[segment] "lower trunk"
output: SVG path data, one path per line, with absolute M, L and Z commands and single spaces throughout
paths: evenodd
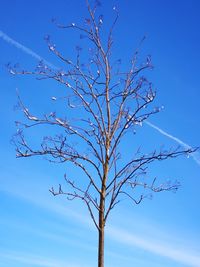
M 98 267 L 104 267 L 104 226 L 103 224 L 101 229 L 99 229 L 99 235 L 98 250 Z
M 104 174 L 102 184 L 101 192 L 100 196 L 99 215 L 99 223 L 98 228 L 99 226 L 98 233 L 98 239 L 99 237 L 98 244 L 98 267 L 104 267 L 104 236 L 105 220 L 104 216 L 105 210 L 105 206 L 106 180 L 108 172 L 108 159 L 106 156 L 106 161 L 104 169 Z
M 104 226 L 105 228 L 104 213 L 105 203 L 104 192 L 106 191 L 102 190 L 103 192 L 100 199 L 100 203 L 99 218 L 99 222 L 98 239 L 99 237 L 98 244 L 98 267 L 104 267 Z

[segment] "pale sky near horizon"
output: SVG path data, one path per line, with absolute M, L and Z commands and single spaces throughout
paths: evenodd
M 50 81 L 45 82 L 37 81 L 32 77 L 15 77 L 8 74 L 4 65 L 10 61 L 32 69 L 40 58 L 46 60 L 46 64 L 51 64 L 55 67 L 59 66 L 59 61 L 49 52 L 43 39 L 46 34 L 50 34 L 55 43 L 66 53 L 71 53 L 74 42 L 81 42 L 76 34 L 58 29 L 50 22 L 53 17 L 64 23 L 78 22 L 87 15 L 84 0 L 64 1 L 39 1 L 11 0 L 1 2 L 2 14 L 0 18 L 0 74 L 2 98 L 0 112 L 2 121 L 0 145 L 2 150 L 0 164 L 1 169 L 0 176 L 0 267 L 39 267 L 96 267 L 97 247 L 97 233 L 88 215 L 87 210 L 79 201 L 69 202 L 62 197 L 54 198 L 47 189 L 63 181 L 63 174 L 70 170 L 65 166 L 51 164 L 39 158 L 16 159 L 14 148 L 9 142 L 15 130 L 14 121 L 21 117 L 14 107 L 17 101 L 16 87 L 31 109 L 37 112 L 43 107 L 48 108 L 44 101 L 51 102 L 47 97 L 47 87 L 51 93 L 61 90 L 58 85 Z M 150 54 L 155 67 L 151 75 L 151 79 L 157 91 L 156 104 L 165 106 L 163 111 L 149 119 L 149 125 L 145 124 L 138 130 L 139 142 L 147 148 L 164 146 L 199 146 L 200 126 L 199 121 L 200 107 L 199 103 L 200 95 L 199 89 L 200 79 L 199 70 L 200 54 L 199 49 L 200 45 L 199 18 L 200 5 L 199 1 L 146 1 L 117 0 L 119 1 L 101 1 L 101 10 L 104 15 L 105 27 L 113 13 L 112 7 L 117 5 L 120 15 L 114 37 L 117 55 L 126 62 L 143 35 L 147 36 L 142 48 L 142 56 Z M 123 199 L 119 206 L 113 211 L 106 227 L 106 267 L 160 267 L 200 267 L 200 167 L 199 153 L 189 158 L 185 157 L 154 164 L 149 170 L 149 176 L 164 179 L 178 179 L 182 185 L 176 194 L 166 192 L 154 195 L 153 200 L 146 199 L 141 205 L 135 206 Z M 130 151 L 130 143 L 123 148 Z

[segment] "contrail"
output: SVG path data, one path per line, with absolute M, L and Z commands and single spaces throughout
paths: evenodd
M 45 64 L 51 68 L 56 69 L 58 69 L 58 67 L 57 67 L 51 63 L 46 60 L 42 57 L 33 51 L 29 48 L 25 46 L 11 38 L 6 34 L 0 30 L 0 37 L 5 41 L 11 45 L 12 45 L 19 49 L 25 53 L 31 56 L 37 60 L 39 61 L 43 61 Z
M 173 140 L 184 148 L 187 149 L 191 149 L 193 148 L 189 145 L 183 142 L 183 141 L 176 137 L 166 132 L 157 126 L 149 122 L 150 121 L 145 121 L 145 123 L 149 126 L 153 128 L 163 135 Z M 191 156 L 199 166 L 200 164 L 200 153 L 198 152 L 193 152 L 195 153 L 191 153 Z

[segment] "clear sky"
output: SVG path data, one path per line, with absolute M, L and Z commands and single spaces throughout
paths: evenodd
M 87 15 L 84 0 L 31 1 L 17 0 L 1 1 L 0 32 L 0 63 L 1 103 L 0 107 L 1 123 L 0 197 L 0 267 L 35 267 L 39 266 L 50 267 L 96 267 L 97 245 L 97 233 L 89 218 L 86 208 L 79 202 L 68 202 L 63 197 L 54 198 L 47 190 L 62 181 L 63 175 L 67 170 L 65 166 L 51 164 L 39 158 L 16 159 L 14 148 L 9 142 L 15 130 L 14 122 L 21 114 L 13 108 L 17 102 L 16 88 L 18 88 L 24 100 L 36 112 L 50 107 L 48 95 L 61 90 L 58 85 L 50 81 L 42 82 L 30 77 L 13 77 L 6 72 L 5 64 L 10 62 L 31 68 L 37 64 L 37 58 L 41 57 L 58 67 L 60 62 L 50 54 L 44 41 L 44 35 L 49 34 L 58 46 L 67 54 L 72 53 L 71 45 L 80 41 L 73 33 L 57 29 L 50 21 L 54 17 L 64 23 L 78 22 Z M 155 68 L 151 74 L 151 79 L 157 90 L 157 103 L 165 107 L 163 111 L 149 120 L 151 124 L 145 125 L 139 129 L 138 134 L 142 146 L 151 147 L 184 145 L 199 146 L 200 126 L 199 121 L 200 107 L 199 103 L 200 95 L 199 89 L 200 81 L 200 29 L 200 2 L 196 0 L 185 1 L 143 0 L 129 0 L 107 1 L 103 0 L 101 8 L 105 21 L 105 28 L 113 12 L 112 8 L 115 4 L 121 13 L 114 36 L 117 57 L 127 60 L 145 33 L 147 38 L 143 45 L 142 55 L 151 54 Z M 140 206 L 134 206 L 125 200 L 113 211 L 106 227 L 106 267 L 160 267 L 200 267 L 200 158 L 198 152 L 191 158 L 184 157 L 152 165 L 149 175 L 165 179 L 178 179 L 182 185 L 176 194 L 169 192 L 154 195 L 153 200 L 146 199 Z M 125 145 L 124 149 L 131 147 Z

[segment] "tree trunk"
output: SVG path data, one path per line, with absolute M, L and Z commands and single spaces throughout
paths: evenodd
M 105 200 L 105 192 L 103 188 L 100 201 L 99 219 L 99 229 L 98 234 L 99 232 L 98 239 L 99 237 L 98 244 L 98 267 L 104 267 L 104 232 L 105 222 L 104 218 Z M 102 187 L 104 188 L 106 187 Z
M 102 229 L 99 230 L 99 236 L 98 251 L 98 267 L 104 267 L 104 227 L 103 225 Z
M 106 154 L 106 159 L 104 167 L 104 173 L 102 183 L 100 198 L 99 213 L 99 229 L 98 234 L 99 232 L 98 239 L 99 237 L 98 244 L 98 267 L 104 267 L 104 236 L 105 220 L 104 216 L 105 210 L 105 203 L 106 187 L 106 183 L 108 172 L 109 161 L 108 157 L 108 153 L 107 151 Z M 106 149 L 108 152 L 109 147 L 108 141 L 107 141 Z

